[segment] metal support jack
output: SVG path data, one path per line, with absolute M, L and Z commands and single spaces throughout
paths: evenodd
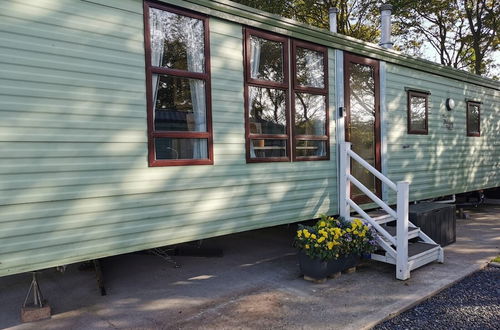
M 30 285 L 29 289 L 23 304 L 23 307 L 27 307 L 27 303 L 31 292 L 33 292 L 33 304 L 29 307 L 35 307 L 42 308 L 44 303 L 43 296 L 39 287 L 37 279 L 37 272 L 32 272 L 32 281 Z
M 21 318 L 22 322 L 31 322 L 46 319 L 51 317 L 51 308 L 44 299 L 38 283 L 37 276 L 37 272 L 32 272 L 32 280 L 21 310 Z M 33 296 L 33 303 L 29 304 L 28 302 L 31 292 Z

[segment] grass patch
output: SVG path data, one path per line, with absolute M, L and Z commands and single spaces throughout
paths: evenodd
M 492 261 L 493 262 L 495 262 L 500 263 L 500 256 L 495 257 Z

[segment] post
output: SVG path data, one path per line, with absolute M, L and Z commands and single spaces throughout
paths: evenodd
M 339 144 L 340 150 L 340 154 L 339 165 L 340 169 L 339 171 L 340 175 L 339 180 L 339 212 L 340 216 L 347 220 L 350 220 L 350 207 L 348 203 L 347 204 L 347 199 L 350 198 L 350 183 L 347 178 L 350 173 L 350 158 L 347 151 L 351 149 L 351 142 L 342 142 Z
M 392 5 L 388 4 L 384 4 L 380 6 L 381 16 L 381 37 L 380 46 L 381 46 L 388 49 L 393 47 L 393 43 L 391 40 L 391 21 Z
M 408 237 L 409 215 L 409 183 L 401 181 L 397 183 L 397 224 L 396 249 L 397 253 L 396 264 L 396 278 L 400 280 L 405 280 L 410 278 L 410 272 L 408 262 Z
M 329 8 L 329 27 L 331 32 L 333 32 L 337 33 L 337 15 L 339 11 L 338 8 L 334 7 L 333 8 Z

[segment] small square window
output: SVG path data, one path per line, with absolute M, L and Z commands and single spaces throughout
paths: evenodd
M 467 136 L 474 136 L 479 137 L 480 135 L 480 103 L 478 102 L 469 102 L 471 101 L 467 102 L 466 122 L 467 130 Z
M 408 134 L 419 134 L 428 135 L 428 94 L 420 92 L 408 91 L 408 111 L 407 115 L 408 127 Z

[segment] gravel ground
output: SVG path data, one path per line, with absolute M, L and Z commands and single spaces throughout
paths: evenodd
M 500 268 L 488 267 L 469 276 L 452 286 L 411 309 L 387 321 L 376 326 L 373 330 L 406 329 L 431 329 L 435 330 L 442 329 L 450 330 L 459 329 L 500 329 Z

